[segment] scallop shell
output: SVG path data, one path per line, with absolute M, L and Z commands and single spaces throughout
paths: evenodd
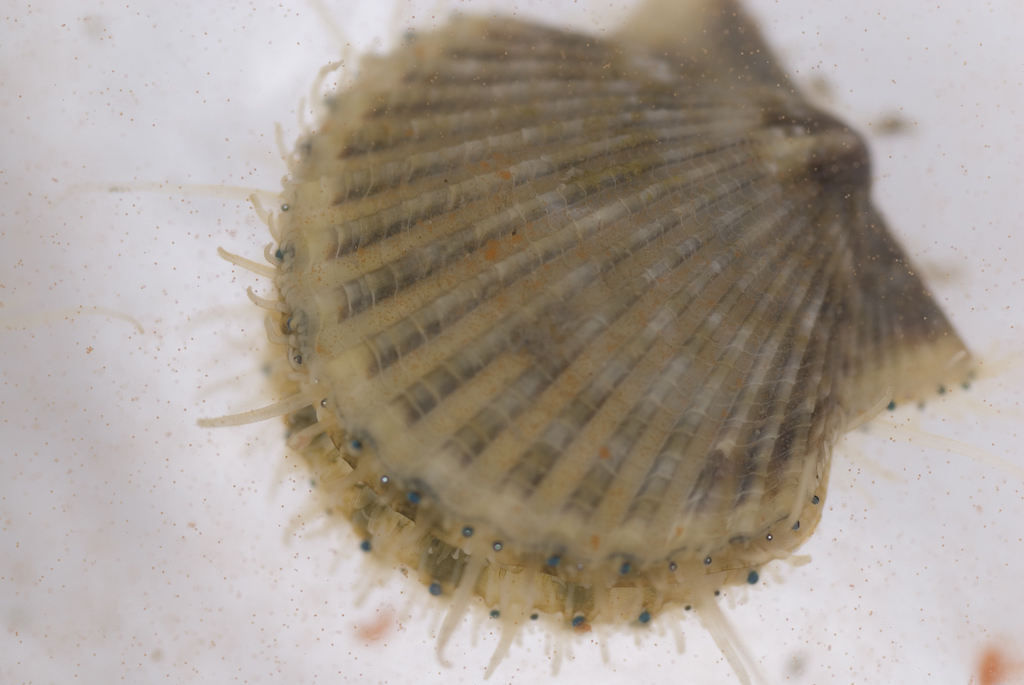
M 739 13 L 706 17 L 707 34 L 728 36 L 720 42 L 694 40 L 666 50 L 657 32 L 631 24 L 613 41 L 507 20 L 460 19 L 364 65 L 356 86 L 330 103 L 326 117 L 298 146 L 276 221 L 279 302 L 270 335 L 288 345 L 291 442 L 311 462 L 330 510 L 349 516 L 373 552 L 416 569 L 432 593 L 455 596 L 442 644 L 473 592 L 511 626 L 540 611 L 570 622 L 647 621 L 667 605 L 692 604 L 712 614 L 710 597 L 724 585 L 742 583 L 769 560 L 786 557 L 816 528 L 826 494 L 831 448 L 846 428 L 885 407 L 968 379 L 970 357 L 869 200 L 870 166 L 862 140 L 844 125 L 807 104 L 773 66 L 759 37 Z
M 356 607 L 352 584 L 384 576 L 349 534 L 282 536 L 280 530 L 309 488 L 299 469 L 278 489 L 273 471 L 285 463 L 278 420 L 231 430 L 196 429 L 194 417 L 260 405 L 262 321 L 249 321 L 243 286 L 266 283 L 216 260 L 215 245 L 249 254 L 268 240 L 247 203 L 142 193 L 84 195 L 48 204 L 65 186 L 84 179 L 221 182 L 279 188 L 284 169 L 273 152 L 272 121 L 294 130 L 294 111 L 319 66 L 339 54 L 311 13 L 295 18 L 275 2 L 192 9 L 146 2 L 119 7 L 49 4 L 12 12 L 7 88 L 16 99 L 10 122 L 5 263 L 5 313 L 97 303 L 134 313 L 148 332 L 140 337 L 120 323 L 90 317 L 4 334 L 6 476 L 3 569 L 11 680 L 111 679 L 204 681 L 267 677 L 268 668 L 296 682 L 356 673 L 393 681 L 414 672 L 422 682 L 450 681 L 458 672 L 439 668 L 425 638 L 431 616 L 449 602 L 390 572 L 390 586 Z M 837 445 L 822 523 L 800 552 L 814 558 L 800 569 L 774 561 L 756 586 L 729 588 L 718 601 L 776 681 L 917 682 L 930 677 L 961 682 L 979 678 L 974 657 L 998 634 L 1016 647 L 1023 619 L 1005 608 L 1019 600 L 1021 498 L 1017 483 L 968 460 L 882 440 L 865 441 L 870 457 L 903 477 L 891 481 L 853 458 L 849 439 Z M 972 350 L 1019 345 L 1020 311 L 1012 284 L 1022 276 L 1015 254 L 1020 150 L 1012 141 L 1014 100 L 1012 51 L 991 49 L 1017 25 L 1006 2 L 984 15 L 958 1 L 924 13 L 882 6 L 854 13 L 814 3 L 764 4 L 759 14 L 789 74 L 822 75 L 860 128 L 896 104 L 915 123 L 913 135 L 871 136 L 876 201 Z M 687 680 L 716 683 L 735 680 L 695 620 L 685 621 L 687 654 L 676 656 L 670 635 L 676 611 L 642 628 L 611 626 L 569 639 L 575 657 L 558 680 L 597 682 Z M 931 429 L 1009 455 L 1019 453 L 1013 409 L 1024 379 L 1017 373 L 930 401 L 926 412 L 907 405 L 899 417 L 937 416 Z M 500 623 L 479 612 L 456 632 L 446 651 L 462 672 L 480 672 L 496 642 Z M 550 681 L 546 623 L 539 621 L 510 652 L 494 679 Z M 373 642 L 357 631 L 391 610 L 390 632 Z M 328 528 L 349 526 L 339 515 Z
M 506 20 L 462 19 L 365 65 L 359 83 L 332 103 L 328 115 L 299 146 L 279 217 L 282 312 L 272 327 L 288 344 L 297 404 L 310 404 L 289 418 L 300 446 L 323 482 L 332 509 L 345 511 L 376 551 L 416 568 L 434 594 L 456 593 L 460 608 L 471 589 L 502 614 L 561 613 L 565 620 L 646 619 L 669 603 L 698 603 L 724 585 L 745 582 L 751 570 L 791 553 L 815 529 L 825 495 L 830 449 L 849 424 L 888 404 L 966 380 L 971 359 L 869 201 L 869 165 L 862 140 L 841 123 L 813 109 L 762 59 L 736 79 L 732 62 L 709 74 L 704 63 L 656 52 L 627 29 L 622 40 L 606 41 Z M 746 49 L 760 38 L 743 29 L 723 51 Z

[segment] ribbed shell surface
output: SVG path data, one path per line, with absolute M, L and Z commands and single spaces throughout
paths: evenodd
M 285 193 L 278 283 L 289 312 L 280 328 L 295 341 L 291 366 L 307 373 L 306 391 L 325 399 L 315 408 L 343 458 L 360 472 L 361 484 L 412 521 L 429 521 L 431 535 L 456 547 L 473 531 L 487 531 L 491 560 L 560 573 L 549 560 L 571 560 L 573 570 L 626 562 L 636 571 L 673 562 L 705 564 L 709 571 L 756 566 L 789 552 L 815 527 L 824 497 L 831 446 L 848 424 L 873 408 L 965 379 L 968 355 L 869 202 L 870 170 L 863 142 L 839 122 L 805 105 L 792 91 L 722 66 L 689 64 L 639 47 L 503 20 L 462 20 L 365 64 L 354 88 L 330 103 L 329 114 L 301 144 Z

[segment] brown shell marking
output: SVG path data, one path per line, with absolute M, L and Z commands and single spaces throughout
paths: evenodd
M 506 626 L 499 659 L 519 624 L 538 613 L 560 615 L 564 622 L 647 621 L 668 605 L 693 604 L 710 620 L 719 587 L 746 582 L 750 571 L 789 554 L 815 529 L 826 493 L 831 447 L 850 424 L 890 402 L 919 397 L 969 377 L 970 357 L 869 201 L 870 165 L 861 139 L 838 121 L 809 106 L 771 65 L 767 51 L 742 15 L 726 3 L 727 13 L 703 18 L 712 35 L 729 35 L 707 54 L 697 41 L 665 51 L 656 35 L 630 24 L 614 42 L 507 20 L 461 20 L 364 64 L 357 85 L 330 103 L 328 115 L 298 147 L 277 221 L 280 306 L 271 335 L 286 341 L 292 370 L 280 380 L 294 392 L 291 442 L 310 462 L 326 507 L 350 517 L 373 553 L 415 569 L 433 593 L 455 596 L 440 637 L 443 645 L 473 593 L 480 596 Z

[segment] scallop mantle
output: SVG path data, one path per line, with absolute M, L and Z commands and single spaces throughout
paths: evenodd
M 328 102 L 326 114 L 295 152 L 277 220 L 280 313 L 271 320 L 271 337 L 287 343 L 289 368 L 278 376 L 281 387 L 310 405 L 289 415 L 290 443 L 311 463 L 323 507 L 349 518 L 376 558 L 413 569 L 434 594 L 453 593 L 464 606 L 474 592 L 498 611 L 522 617 L 540 610 L 570 621 L 641 620 L 669 605 L 695 603 L 773 559 L 784 558 L 812 533 L 824 507 L 832 446 L 849 425 L 892 401 L 916 399 L 968 377 L 971 358 L 870 201 L 870 165 L 863 141 L 843 124 L 807 104 L 765 56 L 768 52 L 753 29 L 733 31 L 711 52 L 657 49 L 658 38 L 627 28 L 613 41 L 507 20 L 460 19 L 436 32 L 417 36 L 388 56 L 365 59 L 353 88 Z

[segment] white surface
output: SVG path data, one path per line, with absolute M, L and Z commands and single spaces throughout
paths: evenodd
M 85 181 L 159 181 L 277 187 L 285 169 L 275 151 L 273 123 L 282 122 L 289 146 L 298 134 L 296 111 L 318 68 L 338 54 L 337 44 L 310 6 L 255 2 L 212 9 L 168 2 L 79 2 L 8 5 L 0 30 L 0 316 L 8 317 L 83 305 L 108 307 L 137 316 L 145 334 L 120 321 L 85 316 L 0 335 L 0 683 L 274 683 L 479 682 L 496 636 L 467 622 L 450 646 L 451 669 L 436 662 L 431 635 L 438 611 L 421 586 L 398 577 L 354 607 L 354 583 L 370 574 L 346 531 L 288 536 L 287 524 L 307 500 L 304 482 L 285 452 L 278 422 L 212 431 L 196 428 L 195 419 L 266 404 L 259 368 L 266 335 L 243 289 L 267 285 L 216 258 L 216 246 L 259 259 L 268 234 L 246 203 L 149 193 L 75 195 L 56 203 L 68 186 Z M 911 124 L 907 133 L 870 139 L 875 154 L 878 200 L 974 351 L 1024 350 L 1021 125 L 1024 101 L 1020 3 L 904 3 L 914 12 L 868 3 L 759 1 L 756 10 L 785 63 L 800 81 L 824 80 L 838 113 L 869 135 L 893 112 Z M 874 439 L 860 440 L 859 449 L 897 474 L 893 482 L 839 448 L 825 520 L 805 550 L 811 563 L 768 573 L 743 606 L 725 610 L 774 683 L 979 683 L 977 660 L 984 649 L 1024 650 L 1023 481 L 968 459 Z M 559 679 L 578 683 L 732 683 L 732 673 L 697 621 L 685 622 L 687 651 L 680 656 L 666 624 L 656 625 L 637 650 L 630 635 L 612 636 L 607 666 L 591 640 L 578 641 Z M 930 428 L 1024 465 L 1020 442 L 1022 373 L 1017 370 L 932 404 Z M 544 682 L 551 676 L 543 636 L 516 645 L 492 682 Z M 362 48 L 392 20 L 389 8 L 372 15 L 368 5 L 329 9 Z M 519 17 L 544 12 L 560 21 L 594 26 L 584 3 L 542 3 L 518 4 Z M 439 4 L 414 20 L 448 13 Z M 403 27 L 418 12 L 402 4 Z M 414 616 L 401 613 L 411 596 Z

